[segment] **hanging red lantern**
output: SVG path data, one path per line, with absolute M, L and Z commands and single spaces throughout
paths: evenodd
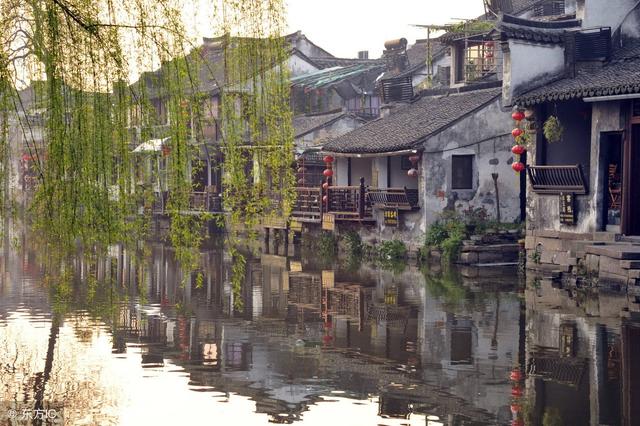
M 521 155 L 525 153 L 526 151 L 526 147 L 522 145 L 514 145 L 511 150 L 513 154 L 517 155 Z
M 486 58 L 493 58 L 494 54 L 493 55 L 493 51 L 490 50 L 486 52 L 485 55 Z
M 323 175 L 326 177 L 332 177 L 333 175 L 334 174 L 332 169 L 326 169 L 323 171 Z
M 511 395 L 515 397 L 520 397 L 523 395 L 523 391 L 521 387 L 517 386 L 513 386 L 511 391 Z
M 329 155 L 328 155 L 324 157 L 323 160 L 326 163 L 333 163 L 334 161 L 334 157 L 333 157 Z
M 526 167 L 523 163 L 519 162 L 516 162 L 512 164 L 512 169 L 517 172 L 519 173 L 523 171 Z
M 514 368 L 511 372 L 510 375 L 510 379 L 517 382 L 522 380 L 522 374 L 518 368 Z
M 414 178 L 418 176 L 418 170 L 414 168 L 411 168 L 411 169 L 407 171 L 407 175 L 410 177 Z
M 513 120 L 518 121 L 520 121 L 524 119 L 525 118 L 525 114 L 523 112 L 519 111 L 516 111 L 512 113 L 512 116 Z
M 329 196 L 325 195 L 322 197 L 322 200 L 325 204 L 328 200 L 328 197 Z
M 169 155 L 171 151 L 169 147 L 165 145 L 163 145 L 162 148 L 162 155 L 165 157 L 169 156 Z
M 327 182 L 325 182 L 322 184 L 322 188 L 325 190 L 327 190 L 329 187 L 329 183 Z
M 420 159 L 419 155 L 415 154 L 408 158 L 409 160 L 412 164 L 416 164 L 419 160 Z
M 523 130 L 519 128 L 516 128 L 511 131 L 513 137 L 516 138 L 522 135 L 524 132 Z

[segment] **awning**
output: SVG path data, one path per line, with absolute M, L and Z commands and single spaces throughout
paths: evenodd
M 166 137 L 161 139 L 151 139 L 147 141 L 142 143 L 138 146 L 131 152 L 135 153 L 142 153 L 157 152 L 161 151 L 163 146 L 170 138 Z

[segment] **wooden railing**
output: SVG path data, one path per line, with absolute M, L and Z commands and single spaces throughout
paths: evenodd
M 207 192 L 193 191 L 189 197 L 189 205 L 186 213 L 202 213 L 206 212 L 215 213 L 222 213 L 222 200 L 220 195 Z M 166 194 L 157 194 L 157 195 L 153 203 L 153 214 L 167 214 L 167 206 L 168 200 Z
M 544 194 L 574 193 L 577 194 L 586 194 L 588 190 L 581 165 L 568 165 L 566 166 L 528 166 L 527 169 L 532 188 L 534 192 Z
M 323 202 L 323 192 L 322 188 L 302 187 L 296 188 L 297 198 L 292 214 L 293 218 L 302 221 L 320 222 L 323 213 L 332 213 L 336 220 L 342 221 L 373 220 L 373 208 L 408 210 L 414 210 L 418 208 L 418 190 L 405 188 L 370 188 L 362 184 L 358 186 L 330 186 L 326 191 L 327 200 Z
M 320 221 L 322 214 L 322 192 L 321 188 L 305 187 L 296 187 L 297 198 L 292 212 L 293 218 L 305 220 Z
M 401 210 L 412 210 L 418 208 L 418 189 L 398 188 L 369 188 L 367 194 L 370 204 L 375 208 L 393 208 Z
M 328 199 L 326 208 L 326 212 L 331 213 L 335 215 L 336 220 L 359 220 L 370 219 L 373 217 L 371 205 L 366 196 L 366 188 L 363 185 L 359 186 L 332 186 L 327 189 L 327 193 Z

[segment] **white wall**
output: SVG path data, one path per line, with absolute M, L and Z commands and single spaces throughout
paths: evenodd
M 582 16 L 577 17 L 582 19 L 582 26 L 584 29 L 603 26 L 611 26 L 613 31 L 622 23 L 625 17 L 633 8 L 637 4 L 637 0 L 581 0 L 584 4 L 584 8 L 578 8 L 579 12 L 582 12 Z
M 565 59 L 564 54 L 564 47 L 560 45 L 536 45 L 514 40 L 509 40 L 508 45 L 509 51 L 504 55 L 503 74 L 503 97 L 507 105 L 511 104 L 514 96 L 525 92 L 529 89 L 540 85 L 542 81 L 549 81 L 559 76 L 564 70 Z

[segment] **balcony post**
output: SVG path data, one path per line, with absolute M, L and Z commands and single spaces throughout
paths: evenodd
M 365 183 L 364 185 L 365 180 L 363 176 L 360 178 L 359 195 L 359 201 L 358 210 L 359 218 L 362 219 L 364 218 L 365 210 Z

